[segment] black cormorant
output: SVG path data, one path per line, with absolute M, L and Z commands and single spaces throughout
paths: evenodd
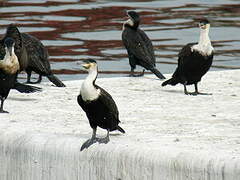
M 15 55 L 14 48 L 15 43 L 14 39 L 7 37 L 4 41 L 0 40 L 0 101 L 1 99 L 0 113 L 6 113 L 8 112 L 3 110 L 3 105 L 4 101 L 8 96 L 10 89 L 15 89 L 22 93 L 29 93 L 42 90 L 41 89 L 41 88 L 25 85 L 20 83 L 16 81 L 17 75 L 20 67 L 17 56 Z
M 12 24 L 8 26 L 6 33 L 5 38 L 10 37 L 12 37 L 16 42 L 16 46 L 15 50 L 19 60 L 20 66 L 20 71 L 26 70 L 27 74 L 27 83 L 32 83 L 34 82 L 30 82 L 32 70 L 33 71 L 40 75 L 39 76 L 38 80 L 34 83 L 40 83 L 42 79 L 42 76 L 46 76 L 49 80 L 57 86 L 60 87 L 65 87 L 65 85 L 55 76 L 53 74 L 51 70 L 49 61 L 48 56 L 48 51 L 38 39 L 28 34 L 24 33 L 20 33 L 18 29 L 15 25 Z
M 155 57 L 152 43 L 144 31 L 139 28 L 140 18 L 138 14 L 134 11 L 128 11 L 127 14 L 129 18 L 123 25 L 122 39 L 124 45 L 127 50 L 129 59 L 129 63 L 131 67 L 131 75 L 134 76 L 134 70 L 137 64 L 152 72 L 159 78 L 161 79 L 165 79 L 165 78 L 156 68 L 156 64 L 155 66 L 156 61 Z M 144 69 L 143 72 L 139 76 L 144 75 Z
M 90 125 L 93 130 L 92 137 L 83 144 L 81 148 L 81 151 L 86 148 L 87 148 L 94 143 L 98 142 L 101 143 L 109 143 L 109 131 L 119 130 L 120 132 L 125 133 L 125 131 L 118 125 L 120 121 L 119 120 L 119 114 L 118 109 L 111 95 L 102 88 L 96 85 L 95 83 L 98 73 L 97 64 L 95 60 L 85 60 L 83 66 L 88 72 L 88 75 L 81 87 L 80 93 L 77 99 L 78 103 L 85 112 L 89 120 Z M 96 138 L 96 134 L 97 126 L 107 130 L 107 136 L 104 138 Z
M 198 82 L 201 81 L 202 76 L 205 75 L 210 68 L 212 64 L 213 58 L 213 48 L 208 34 L 209 34 L 210 25 L 209 21 L 205 18 L 201 19 L 199 24 L 200 30 L 200 35 L 199 42 L 197 43 L 190 43 L 184 46 L 178 55 L 178 66 L 173 75 L 172 74 L 172 78 L 162 83 L 162 87 L 168 84 L 173 85 L 180 83 L 184 85 L 184 93 L 187 94 L 193 95 L 202 94 L 207 94 L 205 93 L 199 93 L 197 85 Z M 192 85 L 190 84 L 194 84 L 195 88 L 195 92 L 191 93 L 187 91 L 186 85 Z

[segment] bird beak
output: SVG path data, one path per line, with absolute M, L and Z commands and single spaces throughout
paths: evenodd
M 206 29 L 207 28 L 206 24 L 202 23 L 199 23 L 199 27 L 202 29 Z
M 83 64 L 82 63 L 82 67 L 86 69 L 89 69 L 91 65 L 87 63 Z

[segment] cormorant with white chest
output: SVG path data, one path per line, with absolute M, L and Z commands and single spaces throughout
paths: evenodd
M 96 85 L 95 82 L 98 74 L 97 61 L 91 59 L 84 61 L 83 67 L 88 71 L 88 75 L 81 87 L 80 93 L 77 99 L 78 103 L 85 112 L 88 118 L 90 125 L 93 130 L 92 137 L 83 144 L 81 148 L 81 152 L 84 149 L 97 142 L 101 143 L 105 143 L 105 144 L 109 142 L 109 132 L 111 131 L 118 130 L 123 133 L 125 132 L 118 124 L 120 123 L 119 118 L 119 114 L 118 109 L 111 95 L 102 88 Z M 107 130 L 107 136 L 103 138 L 96 138 L 96 134 L 97 126 Z
M 192 95 L 203 94 L 208 95 L 205 93 L 199 93 L 197 84 L 201 81 L 202 76 L 204 76 L 210 68 L 212 64 L 213 58 L 213 48 L 208 34 L 209 34 L 210 25 L 209 21 L 205 18 L 202 18 L 199 24 L 200 30 L 200 35 L 199 42 L 197 43 L 190 43 L 184 46 L 178 55 L 178 66 L 173 75 L 172 74 L 172 78 L 162 83 L 162 86 L 165 86 L 169 84 L 171 85 L 175 85 L 179 83 L 183 84 L 184 86 L 184 93 L 188 95 Z M 190 84 L 194 84 L 195 88 L 195 92 L 191 93 L 187 91 L 186 85 L 192 85 Z
M 22 93 L 29 93 L 42 90 L 41 89 L 41 88 L 25 85 L 20 83 L 16 81 L 17 75 L 20 67 L 17 56 L 16 55 L 14 51 L 14 49 L 15 41 L 11 38 L 5 38 L 5 40 L 4 41 L 0 40 L 0 101 L 1 99 L 0 113 L 7 113 L 9 112 L 3 110 L 3 105 L 5 100 L 8 96 L 9 93 L 11 89 L 15 89 Z
M 46 76 L 50 81 L 58 87 L 65 87 L 65 86 L 52 72 L 49 61 L 48 57 L 49 57 L 48 53 L 47 48 L 44 47 L 40 40 L 39 40 L 35 37 L 25 33 L 20 33 L 18 29 L 15 25 L 11 24 L 10 24 L 7 29 L 4 39 L 8 37 L 10 37 L 14 39 L 16 43 L 15 48 L 16 54 L 19 60 L 20 66 L 20 71 L 26 71 L 27 73 L 27 83 L 40 83 L 42 79 L 42 76 Z M 39 79 L 35 82 L 30 82 L 32 70 L 33 71 L 38 74 L 39 74 Z
M 140 18 L 140 16 L 134 11 L 128 11 L 127 14 L 129 18 L 123 25 L 122 40 L 124 45 L 127 50 L 129 59 L 129 63 L 131 67 L 131 75 L 134 76 L 134 70 L 137 64 L 152 72 L 160 79 L 165 79 L 161 72 L 157 70 L 156 65 L 156 61 L 152 43 L 144 31 L 139 28 Z M 144 75 L 144 69 L 143 72 L 139 75 L 137 76 L 141 76 Z

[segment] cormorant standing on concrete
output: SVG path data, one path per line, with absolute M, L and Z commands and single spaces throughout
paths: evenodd
M 152 72 L 159 78 L 161 79 L 165 79 L 165 78 L 156 68 L 156 64 L 155 66 L 156 61 L 155 57 L 152 43 L 144 31 L 139 28 L 140 18 L 138 14 L 134 11 L 128 11 L 127 14 L 129 18 L 123 25 L 122 39 L 124 45 L 127 50 L 129 59 L 129 63 L 131 67 L 131 75 L 134 76 L 134 70 L 137 64 Z M 141 76 L 144 75 L 144 69 L 143 72 L 139 75 L 137 76 Z
M 60 87 L 65 87 L 65 85 L 55 76 L 53 74 L 51 70 L 49 61 L 48 56 L 48 51 L 38 39 L 28 34 L 24 33 L 20 33 L 17 27 L 16 26 L 12 24 L 8 26 L 5 38 L 10 37 L 12 37 L 16 42 L 16 54 L 18 57 L 20 65 L 20 71 L 24 71 L 23 70 L 27 72 L 27 83 L 40 83 L 42 79 L 42 76 L 46 76 L 49 80 L 57 86 Z M 33 71 L 40 75 L 39 76 L 38 80 L 35 82 L 30 82 L 32 70 Z
M 183 84 L 184 86 L 184 93 L 187 94 L 193 95 L 202 94 L 207 94 L 205 93 L 199 93 L 197 85 L 201 80 L 202 76 L 205 75 L 210 68 L 212 64 L 213 58 L 213 48 L 208 34 L 209 34 L 210 25 L 209 21 L 205 18 L 200 21 L 199 25 L 200 29 L 200 35 L 199 42 L 197 43 L 190 43 L 184 46 L 178 55 L 178 66 L 173 75 L 172 78 L 162 83 L 162 86 L 165 86 L 169 84 L 171 85 L 175 85 L 179 83 Z M 194 84 L 195 88 L 195 92 L 191 93 L 187 91 L 186 85 L 192 85 L 190 84 Z
M 25 85 L 17 82 L 16 80 L 18 72 L 20 67 L 17 56 L 15 54 L 14 49 L 15 41 L 11 38 L 7 37 L 4 41 L 0 40 L 0 101 L 1 99 L 0 113 L 7 113 L 9 112 L 3 110 L 3 104 L 5 100 L 8 96 L 10 89 L 15 89 L 22 93 L 29 93 L 42 90 L 39 88 L 32 86 Z
M 77 99 L 78 103 L 85 112 L 89 120 L 90 125 L 93 130 L 92 137 L 83 144 L 81 148 L 81 151 L 86 148 L 87 148 L 94 143 L 98 142 L 101 143 L 105 143 L 105 144 L 109 142 L 109 132 L 111 131 L 118 130 L 123 133 L 126 132 L 118 125 L 120 121 L 119 120 L 119 114 L 118 109 L 111 95 L 102 88 L 96 85 L 95 82 L 98 74 L 97 63 L 95 60 L 86 60 L 83 66 L 88 72 L 88 75 L 81 87 L 80 93 Z M 96 138 L 96 134 L 97 126 L 107 130 L 107 136 L 104 138 Z

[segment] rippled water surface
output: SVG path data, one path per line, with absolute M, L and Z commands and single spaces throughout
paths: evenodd
M 240 52 L 240 1 L 236 0 L 219 0 L 215 1 L 203 0 L 168 0 L 148 1 L 140 0 L 136 1 L 132 0 L 113 1 L 103 0 L 53 0 L 49 1 L 43 0 L 0 0 L 0 36 L 4 35 L 7 25 L 14 22 L 19 28 L 21 32 L 26 32 L 35 36 L 42 41 L 49 51 L 52 68 L 57 75 L 63 80 L 84 78 L 79 62 L 85 59 L 90 58 L 97 59 L 99 66 L 100 76 L 104 77 L 117 76 L 126 76 L 129 72 L 130 68 L 126 52 L 123 46 L 121 39 L 122 24 L 126 15 L 126 10 L 135 10 L 140 13 L 142 20 L 141 28 L 148 34 L 154 45 L 157 58 L 157 67 L 164 73 L 172 73 L 176 66 L 178 52 L 184 44 L 198 41 L 199 35 L 199 31 L 197 23 L 194 19 L 202 16 L 208 17 L 211 22 L 210 36 L 215 50 L 215 56 L 212 70 L 233 69 L 240 68 L 240 62 L 239 58 Z M 141 67 L 136 70 L 140 71 Z

